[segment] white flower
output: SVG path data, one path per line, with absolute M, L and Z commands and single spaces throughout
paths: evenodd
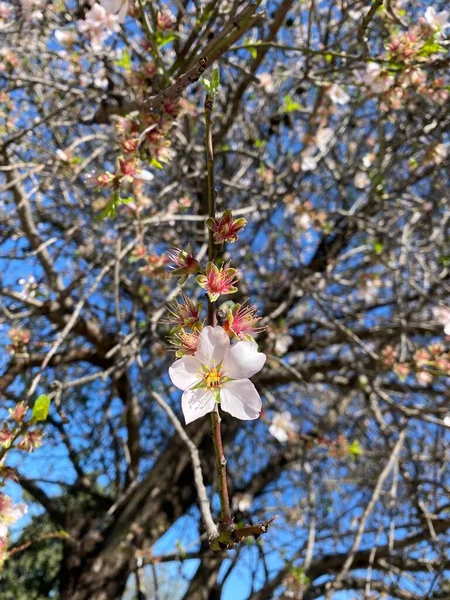
M 100 3 L 105 10 L 107 14 L 111 14 L 116 15 L 119 23 L 124 23 L 125 19 L 128 12 L 128 0 L 101 0 Z
M 86 14 L 86 18 L 78 23 L 78 29 L 89 37 L 93 50 L 97 52 L 101 50 L 104 42 L 111 34 L 119 29 L 119 19 L 117 15 L 108 13 L 104 7 L 97 3 L 96 2 Z
M 327 91 L 329 97 L 334 104 L 343 105 L 347 104 L 350 100 L 350 97 L 344 89 L 337 84 L 333 84 Z
M 19 504 L 15 505 L 10 497 L 0 492 L 0 538 L 5 538 L 8 533 L 8 527 L 14 523 L 27 513 L 27 505 L 23 504 Z
M 251 507 L 253 499 L 252 495 L 248 493 L 242 493 L 234 496 L 233 495 L 232 506 L 233 511 L 237 511 L 244 512 L 248 511 Z
M 139 169 L 136 173 L 134 178 L 144 182 L 149 182 L 153 180 L 154 179 L 154 175 L 149 171 L 144 169 Z
M 5 2 L 0 2 L 0 18 L 5 19 L 9 19 L 12 14 L 12 6 L 11 6 Z
M 296 427 L 292 421 L 292 416 L 289 411 L 285 411 L 281 413 L 276 413 L 272 420 L 272 423 L 269 428 L 269 433 L 274 437 L 281 443 L 284 443 L 288 441 L 290 436 L 296 432 Z
M 316 136 L 316 144 L 320 151 L 324 154 L 327 150 L 329 146 L 330 142 L 333 137 L 334 133 L 333 129 L 328 127 L 324 127 L 326 128 L 321 128 L 317 131 Z
M 321 158 L 319 154 L 314 155 L 317 149 L 313 148 L 308 148 L 301 156 L 301 169 L 306 172 L 307 171 L 311 171 L 315 170 L 320 159 Z
M 354 183 L 355 187 L 359 189 L 363 189 L 369 186 L 370 184 L 370 179 L 368 175 L 363 171 L 358 171 L 355 176 L 354 179 Z
M 55 37 L 56 39 L 61 45 L 70 46 L 74 43 L 75 39 L 75 36 L 73 31 L 63 30 L 56 30 L 55 33 Z
M 394 82 L 394 78 L 383 71 L 380 65 L 373 62 L 368 62 L 365 72 L 356 74 L 361 83 L 365 84 L 373 93 L 377 94 L 385 92 L 393 86 Z
M 256 343 L 248 341 L 239 341 L 231 347 L 229 338 L 223 328 L 207 326 L 200 333 L 197 351 L 194 356 L 186 356 L 174 362 L 169 369 L 169 376 L 174 385 L 183 391 L 182 402 L 182 410 L 187 424 L 214 410 L 216 402 L 220 402 L 221 408 L 235 417 L 244 420 L 251 420 L 259 417 L 262 404 L 259 394 L 249 378 L 261 370 L 266 360 L 266 355 L 258 352 Z
M 434 31 L 441 32 L 450 27 L 449 18 L 450 13 L 448 11 L 444 11 L 437 13 L 434 7 L 429 6 L 426 10 L 424 16 L 425 21 Z
M 268 93 L 270 94 L 274 92 L 275 88 L 274 82 L 272 77 L 269 73 L 265 72 L 258 75 L 261 87 Z
M 281 336 L 277 336 L 275 345 L 274 350 L 277 355 L 284 355 L 287 351 L 290 345 L 293 341 L 293 340 L 292 336 L 288 335 L 279 335 Z
M 433 308 L 433 316 L 440 324 L 444 326 L 444 331 L 445 335 L 450 335 L 450 308 L 446 307 L 439 306 Z

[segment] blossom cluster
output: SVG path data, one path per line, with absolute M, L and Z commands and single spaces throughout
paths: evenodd
M 210 259 L 204 269 L 189 247 L 185 249 L 174 248 L 168 255 L 173 264 L 172 275 L 180 278 L 182 284 L 190 275 L 196 276 L 196 282 L 205 293 L 210 306 L 220 321 L 220 325 L 206 325 L 202 315 L 203 303 L 191 299 L 184 293 L 179 300 L 168 306 L 168 314 L 165 322 L 171 326 L 170 343 L 175 351 L 177 359 L 169 369 L 169 375 L 173 384 L 183 391 L 182 406 L 186 424 L 214 410 L 217 404 L 225 411 L 237 418 L 244 420 L 256 419 L 260 414 L 262 405 L 260 397 L 250 378 L 262 369 L 267 357 L 259 351 L 253 336 L 263 330 L 257 325 L 260 319 L 255 308 L 245 303 L 223 302 L 216 312 L 215 304 L 220 297 L 236 293 L 239 279 L 238 272 L 227 263 L 217 264 Z M 234 219 L 231 210 L 226 210 L 220 218 L 209 218 L 206 223 L 213 236 L 214 244 L 221 246 L 225 243 L 234 243 L 247 222 L 242 218 Z
M 23 451 L 31 452 L 41 445 L 42 433 L 34 427 L 35 422 L 44 418 L 42 414 L 39 414 L 39 410 L 34 409 L 31 417 L 27 418 L 28 408 L 24 402 L 19 402 L 14 407 L 9 409 L 8 419 L 4 421 L 0 429 L 0 489 L 4 487 L 8 480 L 15 479 L 15 470 L 4 465 L 8 452 L 13 448 Z M 0 490 L 0 571 L 8 555 L 8 528 L 26 514 L 28 507 L 24 504 L 15 504 L 10 496 Z M 13 341 L 19 339 L 21 344 L 25 330 L 17 330 L 10 336 Z

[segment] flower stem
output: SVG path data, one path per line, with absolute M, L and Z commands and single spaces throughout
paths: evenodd
M 233 521 L 231 514 L 227 482 L 226 463 L 226 459 L 224 455 L 222 438 L 221 433 L 221 421 L 217 403 L 215 409 L 211 414 L 212 430 L 212 436 L 215 450 L 216 466 L 218 477 L 218 489 L 221 507 L 221 515 L 219 529 L 220 525 L 226 529 L 232 527 Z M 216 214 L 216 195 L 214 181 L 214 158 L 212 134 L 212 113 L 214 102 L 213 98 L 210 94 L 206 94 L 204 107 L 205 119 L 205 136 L 207 179 L 208 217 L 215 218 Z M 209 261 L 214 262 L 216 255 L 213 235 L 213 231 L 208 228 L 208 257 Z M 215 327 L 217 323 L 216 319 L 215 302 L 211 302 L 208 296 L 208 325 Z

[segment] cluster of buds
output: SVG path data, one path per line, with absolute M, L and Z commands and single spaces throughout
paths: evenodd
M 403 362 L 397 362 L 397 351 L 391 346 L 387 346 L 382 353 L 382 361 L 384 366 L 394 372 L 401 381 L 405 381 L 410 375 L 414 375 L 419 384 L 425 386 L 432 384 L 436 377 L 447 377 L 450 373 L 450 352 L 446 352 L 444 345 L 438 342 L 427 347 L 420 348 L 416 351 L 411 359 Z
M 117 168 L 114 174 L 108 171 L 92 176 L 88 176 L 88 183 L 92 185 L 96 190 L 100 190 L 111 189 L 115 191 L 119 191 L 123 184 L 128 184 L 132 183 L 136 180 L 144 182 L 149 182 L 153 180 L 154 176 L 148 170 L 141 168 L 136 158 L 129 158 L 119 157 L 117 163 Z
M 24 450 L 30 452 L 39 447 L 42 441 L 42 433 L 38 430 L 30 427 L 35 423 L 35 418 L 26 419 L 28 408 L 24 402 L 19 402 L 15 407 L 9 409 L 9 422 L 4 422 L 0 432 L 0 448 L 8 450 L 14 447 L 20 450 Z
M 150 254 L 146 254 L 138 258 L 145 260 L 145 265 L 139 267 L 139 272 L 148 277 L 154 279 L 161 278 L 165 278 L 166 276 L 165 268 L 167 264 L 168 260 L 165 255 L 159 255 L 154 253 Z
M 214 240 L 215 244 L 220 245 L 224 243 L 233 243 L 237 241 L 239 232 L 244 228 L 247 222 L 245 218 L 240 218 L 233 220 L 232 210 L 226 210 L 220 218 L 213 218 L 211 217 L 206 220 L 206 225 L 213 233 Z
M 26 329 L 17 328 L 13 328 L 8 332 L 8 336 L 11 341 L 10 352 L 16 356 L 27 356 L 27 346 L 30 341 L 31 337 L 31 332 Z
M 184 294 L 182 294 L 182 302 L 174 301 L 172 304 L 168 305 L 168 316 L 164 322 L 180 328 L 199 328 L 201 325 L 200 321 L 201 319 L 201 313 L 203 304 L 201 302 L 196 303 L 191 300 Z
M 184 284 L 190 275 L 197 275 L 196 279 L 198 286 L 205 291 L 210 303 L 214 303 L 222 296 L 233 294 L 237 292 L 238 274 L 236 269 L 230 267 L 230 263 L 224 263 L 219 266 L 209 260 L 204 271 L 198 259 L 194 255 L 190 246 L 185 249 L 173 248 L 168 254 L 169 260 L 173 263 L 171 276 L 180 277 L 180 285 Z M 171 346 L 175 348 L 176 356 L 196 355 L 200 334 L 204 326 L 204 322 L 201 316 L 203 306 L 201 302 L 195 302 L 188 298 L 186 294 L 182 294 L 181 301 L 176 301 L 168 306 L 168 315 L 164 322 L 172 327 L 169 339 Z M 232 300 L 222 304 L 217 311 L 218 321 L 230 339 L 255 342 L 253 336 L 265 329 L 256 325 L 260 320 L 255 307 L 245 304 L 235 304 Z M 246 224 L 246 220 L 242 218 L 234 220 L 230 210 L 226 210 L 220 218 L 208 218 L 206 224 L 213 233 L 214 244 L 221 246 L 225 243 L 234 243 L 238 239 L 238 235 Z
M 158 12 L 157 17 L 157 29 L 162 32 L 165 31 L 172 30 L 174 26 L 174 20 L 171 14 L 167 10 L 163 10 Z

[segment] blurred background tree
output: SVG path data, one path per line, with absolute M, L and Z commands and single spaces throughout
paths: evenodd
M 124 598 L 245 599 L 393 598 L 403 600 L 448 599 L 449 493 L 448 441 L 450 356 L 449 245 L 449 65 L 446 3 L 421 1 L 265 0 L 254 5 L 242 0 L 55 2 L 0 2 L 0 225 L 0 342 L 3 346 L 0 385 L 3 411 L 35 393 L 49 393 L 52 403 L 42 447 L 28 457 L 10 455 L 32 516 L 16 543 L 32 542 L 10 556 L 0 581 L 0 596 L 6 599 L 112 600 Z M 166 375 L 173 356 L 167 350 L 166 304 L 180 292 L 167 269 L 167 251 L 190 246 L 205 262 L 207 206 L 203 112 L 204 88 L 197 80 L 206 64 L 206 78 L 212 62 L 221 72 L 213 123 L 218 211 L 230 208 L 249 221 L 238 242 L 222 252 L 244 274 L 235 303 L 247 296 L 261 311 L 266 329 L 256 339 L 269 361 L 254 381 L 262 396 L 264 411 L 259 421 L 242 423 L 224 415 L 223 426 L 235 520 L 256 523 L 278 515 L 268 534 L 235 550 L 212 555 L 201 524 L 189 454 L 152 394 L 156 392 L 181 416 L 179 395 Z M 199 450 L 214 511 L 218 509 L 209 419 L 202 419 L 186 428 Z M 169 87 L 186 72 L 177 90 Z M 187 280 L 184 291 L 199 293 Z

